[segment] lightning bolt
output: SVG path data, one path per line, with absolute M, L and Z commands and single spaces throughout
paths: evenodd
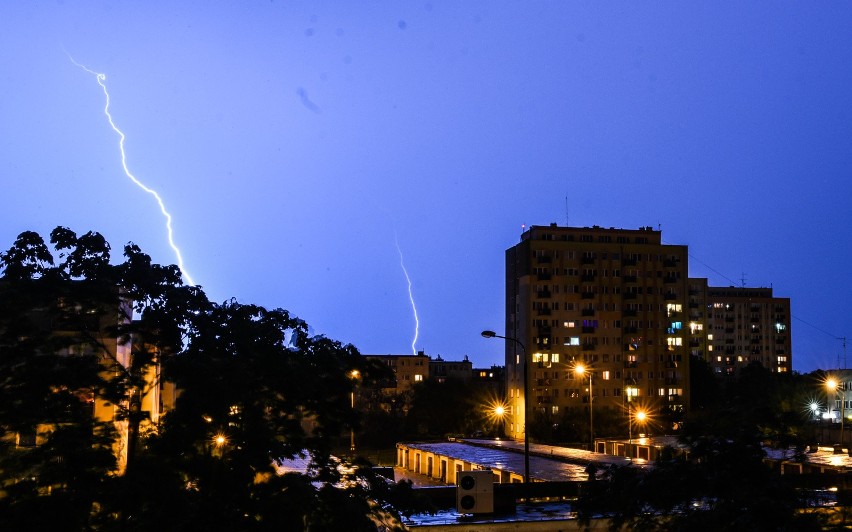
M 116 125 L 109 110 L 110 104 L 110 96 L 105 83 L 106 74 L 94 71 L 76 61 L 71 55 L 66 52 L 71 62 L 88 73 L 94 75 L 105 96 L 104 113 L 111 127 L 120 139 L 119 144 L 122 165 L 125 175 L 138 187 L 154 197 L 166 221 L 166 225 L 169 245 L 175 253 L 179 268 L 184 278 L 189 285 L 195 285 L 195 283 L 185 268 L 180 250 L 174 241 L 172 225 L 172 216 L 168 211 L 161 197 L 155 190 L 148 187 L 135 177 L 129 170 L 126 159 L 125 144 L 126 136 Z
M 411 345 L 414 356 L 417 354 L 416 345 L 419 333 L 419 319 L 412 291 L 412 283 L 404 263 L 403 254 L 398 241 L 398 237 L 395 232 L 395 243 L 400 259 L 400 264 L 407 282 L 409 299 L 411 304 L 415 321 L 415 331 Z

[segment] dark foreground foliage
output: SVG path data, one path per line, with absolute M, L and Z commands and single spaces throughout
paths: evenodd
M 366 363 L 353 346 L 309 334 L 307 324 L 285 311 L 230 301 L 218 304 L 209 301 L 201 288 L 183 285 L 178 267 L 157 265 L 135 245 L 126 245 L 121 264 L 111 264 L 110 246 L 97 232 L 78 235 L 66 228 L 55 229 L 48 245 L 37 233 L 24 232 L 0 259 L 0 530 L 368 530 L 400 528 L 399 517 L 386 501 L 417 504 L 408 484 L 391 485 L 373 474 L 369 464 L 334 458 L 330 443 L 359 422 L 350 404 L 355 370 L 363 384 L 384 377 L 379 368 Z M 180 391 L 173 409 L 154 423 L 143 403 L 170 382 Z M 310 464 L 307 474 L 278 472 L 280 460 L 303 458 Z

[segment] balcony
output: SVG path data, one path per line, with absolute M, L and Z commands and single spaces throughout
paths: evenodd
M 538 316 L 547 316 L 551 315 L 551 310 L 548 308 L 541 308 L 543 309 L 538 309 L 536 312 Z
M 634 361 L 625 361 L 624 364 L 624 368 L 638 368 L 638 362 Z
M 622 294 L 622 298 L 625 300 L 636 300 L 637 298 L 637 294 L 632 292 L 626 292 Z
M 666 295 L 665 293 L 664 299 L 668 301 L 675 300 L 677 299 L 677 294 L 673 293 L 667 293 Z
M 538 396 L 537 399 L 538 404 L 550 404 L 553 402 L 552 397 L 548 396 Z
M 585 326 L 581 328 L 582 333 L 588 334 L 592 334 L 595 333 L 596 328 L 592 326 Z
M 542 281 L 546 281 L 551 280 L 551 274 L 542 272 L 543 273 L 537 273 L 536 275 L 538 280 Z
M 596 344 L 586 342 L 588 343 L 583 343 L 582 348 L 583 351 L 594 351 L 596 348 Z
M 670 276 L 666 276 L 663 281 L 664 281 L 665 284 L 673 284 L 677 282 L 678 280 L 677 278 Z
M 540 256 L 536 257 L 536 262 L 539 264 L 548 264 L 552 262 L 552 257 L 550 256 Z
M 623 266 L 636 266 L 638 261 L 634 258 L 623 258 L 621 262 Z
M 622 312 L 623 316 L 628 317 L 635 317 L 638 315 L 638 311 L 634 309 L 627 309 Z
M 581 310 L 581 316 L 586 317 L 595 315 L 595 310 L 590 308 L 585 308 Z
M 536 292 L 536 297 L 546 299 L 551 297 L 552 293 L 548 290 L 542 290 Z
M 637 276 L 631 275 L 624 275 L 626 276 L 622 276 L 622 282 L 627 283 L 637 283 L 638 279 Z
M 590 292 L 584 292 L 581 294 L 581 298 L 584 299 L 593 299 L 595 298 L 595 294 Z
M 635 334 L 638 332 L 638 328 L 634 326 L 626 326 L 622 328 L 623 333 L 626 334 Z
M 663 261 L 664 268 L 665 267 L 677 267 L 680 261 L 679 259 L 667 259 Z
M 597 279 L 595 275 L 581 275 L 580 279 L 582 283 L 583 282 L 593 282 Z
M 680 379 L 671 377 L 665 379 L 665 384 L 670 385 L 675 385 L 679 383 Z

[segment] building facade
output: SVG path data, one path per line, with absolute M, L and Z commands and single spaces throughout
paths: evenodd
M 705 319 L 703 334 L 695 334 L 705 346 L 704 358 L 711 366 L 717 375 L 735 377 L 740 369 L 756 361 L 773 372 L 784 373 L 792 370 L 790 315 L 790 299 L 774 297 L 772 288 L 723 287 L 707 287 L 704 305 Z
M 532 226 L 521 235 L 521 242 L 506 251 L 506 336 L 514 340 L 506 340 L 505 353 L 510 421 L 506 432 L 515 439 L 523 438 L 525 429 L 524 360 L 526 350 L 528 368 L 526 374 L 530 397 L 529 411 L 556 415 L 565 408 L 608 408 L 628 415 L 627 400 L 640 401 L 660 411 L 682 412 L 688 403 L 689 355 L 689 329 L 684 325 L 688 299 L 688 255 L 686 246 L 662 244 L 660 231 L 646 226 L 637 230 L 594 227 L 587 228 L 550 226 Z

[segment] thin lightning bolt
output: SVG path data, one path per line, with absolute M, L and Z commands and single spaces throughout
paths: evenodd
M 395 232 L 395 242 L 400 258 L 400 265 L 407 281 L 409 298 L 412 308 L 415 321 L 415 333 L 411 345 L 414 356 L 417 354 L 416 345 L 419 333 L 419 320 L 412 290 L 412 283 L 404 263 L 403 255 L 399 244 L 397 236 Z
M 185 268 L 180 250 L 175 243 L 173 236 L 172 221 L 172 216 L 167 210 L 163 201 L 159 194 L 154 190 L 146 186 L 131 173 L 127 165 L 125 147 L 125 134 L 117 127 L 109 110 L 110 104 L 110 96 L 105 84 L 106 76 L 104 73 L 98 73 L 75 61 L 73 57 L 66 52 L 70 60 L 74 65 L 95 76 L 97 82 L 103 90 L 105 97 L 104 113 L 106 116 L 111 127 L 120 138 L 119 145 L 120 149 L 122 166 L 126 175 L 131 181 L 145 192 L 153 196 L 158 204 L 161 212 L 165 218 L 169 244 L 176 256 L 179 268 L 188 285 L 195 285 L 195 283 Z

